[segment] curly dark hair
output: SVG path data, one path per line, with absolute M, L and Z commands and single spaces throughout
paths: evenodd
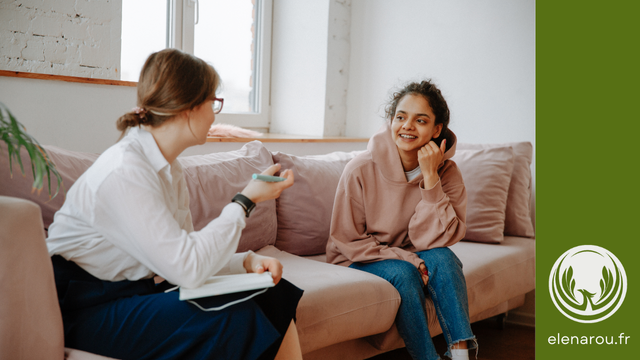
M 385 118 L 391 123 L 395 115 L 398 104 L 403 97 L 410 94 L 421 95 L 427 100 L 435 116 L 435 125 L 442 124 L 442 130 L 438 138 L 433 140 L 439 147 L 443 139 L 447 139 L 447 150 L 452 145 L 450 139 L 451 138 L 450 131 L 448 127 L 450 119 L 450 112 L 447 103 L 439 89 L 429 79 L 418 82 L 413 82 L 408 84 L 398 91 L 394 92 L 391 98 L 385 107 Z

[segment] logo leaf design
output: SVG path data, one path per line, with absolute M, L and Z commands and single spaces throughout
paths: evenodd
M 602 271 L 602 279 L 600 282 L 601 291 L 601 295 L 600 298 L 602 299 L 604 298 L 610 293 L 613 286 L 613 275 L 610 270 L 606 267 L 603 266 Z
M 613 275 L 611 271 L 607 267 L 608 277 L 608 287 L 606 288 L 606 292 L 609 293 L 610 293 L 614 284 L 613 277 Z
M 577 301 L 574 295 L 573 291 L 575 287 L 575 281 L 573 278 L 573 269 L 570 265 L 569 268 L 564 272 L 563 276 L 562 287 L 565 293 L 569 293 L 568 294 L 571 298 L 572 299 L 577 302 Z
M 560 312 L 570 319 L 577 322 L 588 323 L 598 322 L 607 318 L 617 311 L 625 297 L 627 277 L 622 266 L 617 258 L 605 249 L 595 246 L 584 245 L 573 248 L 560 256 L 552 268 L 549 278 L 549 288 L 553 302 Z M 573 257 L 589 252 L 598 254 L 603 257 L 611 259 L 611 268 L 607 267 L 609 263 L 605 266 L 601 262 L 601 279 L 593 276 L 588 271 L 588 265 L 581 261 L 571 264 Z M 600 290 L 599 298 L 594 298 L 598 293 L 592 293 L 583 288 L 577 289 L 577 281 L 573 277 L 574 270 L 571 265 L 578 265 L 577 272 L 584 279 L 588 273 L 590 279 L 599 282 Z M 582 295 L 580 304 L 575 300 Z M 591 284 L 591 280 L 587 283 Z
M 618 290 L 621 285 L 620 278 L 620 273 L 616 265 L 616 272 L 617 276 L 614 282 L 613 273 L 607 268 L 603 266 L 602 273 L 602 280 L 600 281 L 602 293 L 601 293 L 600 297 L 593 306 L 594 310 L 596 310 L 605 306 L 612 301 L 613 301 Z

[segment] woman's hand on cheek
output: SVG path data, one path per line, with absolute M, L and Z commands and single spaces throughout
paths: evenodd
M 282 276 L 283 267 L 279 260 L 275 258 L 258 255 L 254 253 L 250 253 L 245 260 L 244 263 L 245 270 L 249 273 L 262 273 L 266 271 L 271 272 L 274 283 L 277 284 L 280 280 Z
M 440 163 L 443 161 L 446 148 L 446 139 L 442 141 L 440 148 L 437 146 L 434 141 L 431 141 L 421 148 L 418 152 L 418 160 L 424 179 L 424 189 L 430 189 L 434 187 L 439 180 L 439 177 L 437 171 Z

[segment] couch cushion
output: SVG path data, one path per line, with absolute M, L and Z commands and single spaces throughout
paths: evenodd
M 195 230 L 200 230 L 212 220 L 217 218 L 236 193 L 240 192 L 249 182 L 253 173 L 260 173 L 273 164 L 271 153 L 258 141 L 253 141 L 244 145 L 240 150 L 182 157 L 178 158 L 182 165 L 190 197 L 190 208 Z M 257 204 L 246 224 L 241 236 L 238 251 L 257 250 L 267 245 L 275 244 L 277 226 L 275 200 L 269 200 Z
M 472 150 L 458 150 L 452 159 L 458 166 L 461 172 L 468 196 L 466 225 L 467 229 L 464 239 L 475 241 L 493 243 L 501 242 L 503 239 L 506 204 L 514 161 L 513 149 L 509 147 Z
M 463 271 L 466 280 L 469 303 L 470 316 L 472 321 L 479 320 L 498 314 L 501 306 L 505 311 L 514 306 L 507 307 L 507 301 L 524 298 L 524 294 L 535 288 L 535 241 L 526 238 L 506 236 L 501 244 L 485 244 L 474 242 L 460 242 L 450 247 L 463 263 Z M 384 351 L 389 351 L 399 347 L 404 346 L 395 326 L 385 332 L 371 336 L 366 339 L 374 348 Z M 442 333 L 432 300 L 427 298 L 426 305 L 429 330 L 432 337 Z M 326 255 L 307 256 L 305 259 L 321 262 L 326 261 Z
M 282 169 L 290 169 L 294 170 L 295 180 L 294 185 L 283 192 L 276 202 L 278 225 L 276 247 L 284 251 L 298 255 L 311 255 L 324 253 L 326 249 L 336 189 L 341 175 L 346 164 L 362 151 L 336 152 L 324 155 L 304 156 L 296 156 L 277 152 L 273 154 L 274 162 L 282 164 Z
M 254 172 L 261 172 L 273 163 L 271 154 L 258 140 L 244 145 L 241 150 L 184 157 L 180 157 L 190 195 L 190 206 L 195 230 L 199 230 L 221 213 L 222 209 L 234 195 L 245 187 Z M 13 179 L 9 173 L 8 158 L 5 153 L 0 153 L 0 181 L 3 185 L 0 189 L 0 195 L 17 197 L 33 201 L 41 207 L 44 226 L 47 229 L 52 222 L 55 212 L 60 209 L 64 201 L 64 196 L 62 192 L 51 201 L 45 186 L 42 192 L 32 192 L 33 175 L 28 167 L 30 163 L 28 154 L 23 147 L 21 156 L 26 172 L 26 177 L 21 176 L 17 162 L 13 163 Z M 248 220 L 237 251 L 256 250 L 275 243 L 277 225 L 275 211 L 275 200 L 259 203 Z M 43 146 L 56 167 L 63 180 L 64 189 L 68 190 L 80 175 L 93 164 L 99 155 L 66 150 L 53 146 Z M 53 192 L 56 185 L 52 182 Z
M 463 263 L 463 270 L 466 279 L 470 310 L 471 316 L 491 308 L 507 300 L 526 293 L 535 288 L 535 242 L 527 238 L 506 236 L 501 244 L 484 244 L 469 242 L 460 242 L 450 247 Z
M 505 224 L 504 235 L 534 238 L 535 232 L 531 219 L 532 180 L 531 167 L 533 152 L 533 145 L 529 142 L 512 142 L 514 143 L 494 144 L 458 144 L 458 150 L 473 150 L 500 147 L 512 147 L 514 151 L 514 166 L 508 192 L 505 220 Z
M 53 217 L 56 211 L 60 209 L 66 196 L 62 190 L 54 199 L 50 200 L 47 188 L 47 178 L 44 179 L 44 186 L 41 192 L 32 191 L 33 176 L 30 166 L 30 159 L 26 150 L 22 147 L 21 152 L 21 158 L 26 174 L 24 178 L 20 173 L 20 169 L 18 164 L 13 160 L 13 178 L 9 175 L 8 157 L 6 151 L 0 153 L 0 182 L 2 185 L 0 188 L 0 195 L 17 197 L 30 200 L 39 205 L 42 211 L 43 225 L 47 230 L 49 226 L 53 221 Z M 65 191 L 68 191 L 78 177 L 88 169 L 98 157 L 98 154 L 85 153 L 66 150 L 53 146 L 43 146 L 49 157 L 55 165 L 62 178 Z M 52 193 L 54 193 L 57 185 L 54 179 L 51 180 Z
M 272 246 L 259 250 L 259 254 L 278 258 L 282 262 L 284 269 L 283 277 L 305 291 L 297 309 L 297 326 L 303 354 L 337 343 L 387 331 L 393 323 L 400 300 L 399 294 L 392 285 L 380 277 L 361 271 L 304 258 L 281 251 Z

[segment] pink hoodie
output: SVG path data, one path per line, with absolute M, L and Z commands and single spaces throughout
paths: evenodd
M 455 154 L 456 136 L 451 133 L 444 159 L 438 170 L 440 181 L 431 189 L 425 191 L 422 174 L 408 183 L 406 178 L 397 148 L 393 141 L 390 126 L 385 126 L 369 140 L 367 150 L 356 157 L 347 164 L 339 182 L 334 203 L 329 239 L 327 245 L 327 262 L 347 266 L 354 262 L 371 262 L 386 259 L 398 259 L 412 262 L 417 268 L 423 262 L 414 252 L 439 247 L 446 247 L 456 243 L 465 236 L 467 195 L 461 174 L 455 162 L 448 160 Z

